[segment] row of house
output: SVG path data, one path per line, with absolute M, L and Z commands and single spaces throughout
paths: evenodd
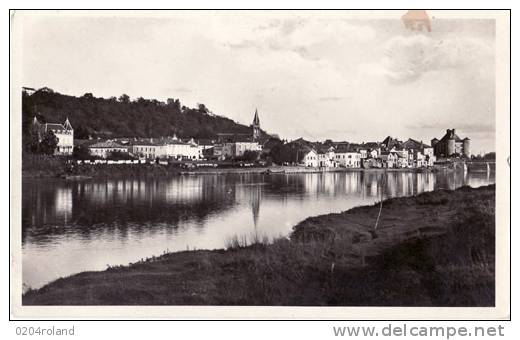
M 78 141 L 74 141 L 74 130 L 68 119 L 63 124 L 49 123 L 40 123 L 35 116 L 33 126 L 40 140 L 47 132 L 52 131 L 58 139 L 56 154 L 65 155 L 72 155 L 75 144 L 84 144 L 89 150 L 91 155 L 104 158 L 115 152 L 130 154 L 135 157 L 151 159 L 166 158 L 181 160 L 199 160 L 204 159 L 215 160 L 236 159 L 244 156 L 248 151 L 258 153 L 270 151 L 267 142 L 261 138 L 260 121 L 255 109 L 251 134 L 220 133 L 215 140 L 181 140 L 175 136 L 160 138 L 140 138 Z M 357 144 L 345 142 L 337 142 L 313 143 L 300 139 L 293 141 L 301 150 L 297 160 L 299 164 L 310 167 L 385 168 L 416 168 L 432 166 L 436 159 L 457 155 L 470 156 L 470 142 L 469 138 L 460 139 L 453 129 L 448 129 L 445 136 L 441 140 L 433 139 L 431 146 L 411 138 L 403 142 L 389 136 L 381 142 L 372 142 Z
M 341 143 L 319 147 L 307 146 L 300 161 L 300 164 L 307 167 L 335 167 L 358 168 L 417 168 L 433 166 L 436 158 L 434 154 L 434 149 L 430 146 L 421 142 L 411 139 L 404 142 L 399 141 L 391 137 L 388 137 L 380 143 L 375 142 L 359 144 Z
M 241 157 L 248 151 L 261 153 L 262 149 L 260 142 L 261 133 L 258 112 L 255 110 L 251 134 L 220 134 L 216 140 L 202 140 L 196 141 L 192 138 L 184 141 L 175 136 L 160 138 L 121 138 L 105 140 L 74 140 L 74 131 L 67 117 L 65 124 L 47 123 L 41 123 L 35 116 L 33 122 L 33 129 L 37 132 L 40 142 L 48 131 L 52 131 L 58 140 L 55 155 L 72 155 L 75 146 L 82 145 L 88 149 L 91 155 L 101 158 L 106 158 L 115 153 L 126 153 L 135 157 L 151 159 L 160 159 L 167 158 L 181 160 L 194 160 L 209 159 L 222 160 Z
M 202 159 L 202 148 L 192 139 L 188 141 L 183 141 L 174 136 L 165 138 L 153 138 L 105 140 L 98 140 L 78 141 L 78 143 L 86 146 L 89 150 L 91 155 L 102 158 L 107 158 L 112 154 L 116 152 L 121 153 L 127 153 L 135 157 L 150 159 L 164 158 L 197 160 Z
M 173 137 L 163 138 L 129 139 L 109 140 L 86 143 L 91 155 L 103 158 L 107 158 L 112 152 L 119 152 L 128 153 L 135 157 L 151 159 L 162 159 L 166 158 L 180 160 L 198 160 L 207 159 L 222 160 L 240 157 L 244 155 L 246 151 L 254 151 L 259 152 L 263 149 L 258 142 L 247 140 L 228 141 L 224 142 L 203 140 L 201 141 L 195 141 L 192 137 L 190 140 L 184 141 L 174 136 Z

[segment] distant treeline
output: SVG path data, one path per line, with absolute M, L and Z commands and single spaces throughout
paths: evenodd
M 125 94 L 107 99 L 94 97 L 92 93 L 86 93 L 80 97 L 71 96 L 58 93 L 48 88 L 42 88 L 31 94 L 24 91 L 22 96 L 23 132 L 28 134 L 30 125 L 35 114 L 41 122 L 63 123 L 68 116 L 75 131 L 75 138 L 83 139 L 90 137 L 155 137 L 176 135 L 180 137 L 193 137 L 199 139 L 208 139 L 215 138 L 218 133 L 251 133 L 251 127 L 240 124 L 228 118 L 211 113 L 204 104 L 198 104 L 198 108 L 190 108 L 182 105 L 179 99 L 170 98 L 165 102 L 140 97 L 134 100 Z
M 496 160 L 496 153 L 494 152 L 490 152 L 483 155 L 474 155 L 472 158 L 472 159 L 477 160 Z

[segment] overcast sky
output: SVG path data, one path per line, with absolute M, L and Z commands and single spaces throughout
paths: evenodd
M 495 150 L 495 37 L 494 20 L 457 20 L 437 18 L 432 19 L 432 31 L 420 33 L 407 30 L 400 19 L 405 12 L 395 11 L 395 20 L 354 20 L 339 12 L 298 12 L 240 12 L 186 12 L 162 18 L 102 17 L 76 17 L 54 16 L 23 18 L 23 85 L 37 88 L 47 86 L 61 93 L 76 95 L 92 92 L 97 97 L 118 96 L 125 92 L 132 98 L 179 98 L 184 105 L 193 106 L 202 102 L 215 113 L 224 115 L 244 124 L 250 124 L 257 107 L 263 129 L 287 139 L 302 137 L 312 140 L 380 141 L 388 135 L 403 139 L 412 138 L 427 141 L 434 137 L 441 138 L 447 128 L 456 128 L 459 136 L 472 138 L 474 153 Z

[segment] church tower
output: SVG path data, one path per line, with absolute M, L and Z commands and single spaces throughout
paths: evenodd
M 260 137 L 260 123 L 258 115 L 257 109 L 255 109 L 255 113 L 252 125 L 253 131 L 253 139 L 256 140 Z

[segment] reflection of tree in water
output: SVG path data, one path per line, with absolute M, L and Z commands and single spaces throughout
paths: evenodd
M 27 235 L 27 233 L 35 226 L 46 226 L 41 228 L 40 234 L 53 234 L 56 219 L 62 224 L 71 219 L 71 211 L 72 205 L 68 198 L 71 191 L 65 187 L 59 187 L 55 189 L 53 185 L 51 190 L 42 190 L 42 186 L 49 185 L 49 183 L 42 181 L 38 181 L 24 180 L 22 184 L 22 243 Z
M 23 210 L 23 238 L 29 235 L 42 241 L 53 235 L 78 234 L 88 239 L 91 234 L 110 233 L 116 232 L 124 238 L 129 229 L 135 232 L 154 232 L 158 229 L 173 229 L 184 223 L 200 227 L 208 216 L 227 209 L 235 203 L 235 195 L 230 195 L 224 178 L 200 176 L 194 180 L 179 178 L 164 180 L 148 179 L 144 180 L 114 180 L 68 183 L 64 182 L 31 185 Z M 66 220 L 56 213 L 60 202 L 57 198 L 64 196 L 55 192 L 66 193 L 64 197 L 72 197 L 71 203 L 67 205 Z

